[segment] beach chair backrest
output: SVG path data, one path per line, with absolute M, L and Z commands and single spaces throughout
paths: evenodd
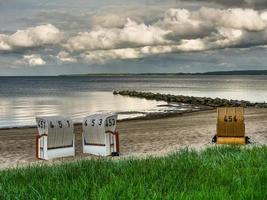
M 244 113 L 244 108 L 242 107 L 227 107 L 223 108 L 218 108 L 217 111 L 217 116 L 218 114 L 217 121 L 217 136 L 220 137 L 243 137 L 245 136 L 245 132 Z
M 38 129 L 39 135 L 46 134 L 47 134 L 47 148 L 50 149 L 66 147 L 74 145 L 73 144 L 73 124 L 71 119 L 69 119 L 61 117 L 38 117 L 40 118 L 36 118 Z
M 85 143 L 93 145 L 105 145 L 107 142 L 107 137 L 106 131 L 115 131 L 116 127 L 117 119 L 117 115 L 115 114 L 95 114 L 84 118 L 83 125 L 84 137 Z

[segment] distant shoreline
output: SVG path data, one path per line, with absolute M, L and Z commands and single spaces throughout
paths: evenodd
M 0 76 L 0 78 L 17 77 L 92 77 L 97 76 L 104 77 L 127 76 L 131 77 L 132 76 L 173 76 L 171 77 L 180 76 L 198 76 L 205 75 L 203 76 L 216 75 L 241 75 L 245 76 L 250 75 L 248 76 L 255 75 L 267 75 L 267 70 L 240 70 L 238 71 L 213 71 L 205 72 L 185 73 L 137 73 L 98 73 L 78 74 L 62 74 L 38 76 L 26 76 L 28 75 L 22 76 Z
M 200 72 L 194 73 L 102 73 L 84 74 L 77 74 L 63 75 L 59 75 L 60 77 L 69 76 L 170 76 L 189 75 L 267 75 L 267 70 L 242 70 L 238 71 L 215 71 L 199 73 Z

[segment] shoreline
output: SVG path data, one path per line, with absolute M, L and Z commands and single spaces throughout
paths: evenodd
M 179 114 L 172 116 L 154 119 L 138 119 L 123 121 L 119 121 L 117 129 L 120 134 L 121 154 L 121 158 L 134 157 L 140 158 L 152 155 L 158 156 L 165 155 L 183 148 L 190 148 L 200 150 L 210 145 L 212 137 L 216 134 L 216 110 L 205 110 L 203 111 Z M 76 124 L 74 128 L 76 149 L 75 147 L 76 157 L 59 158 L 49 161 L 40 161 L 35 158 L 35 137 L 37 133 L 37 128 L 24 128 L 0 130 L 0 169 L 5 169 L 13 167 L 24 166 L 35 164 L 65 162 L 82 159 L 90 159 L 96 157 L 91 155 L 82 153 L 82 129 L 81 124 Z M 245 108 L 246 135 L 250 137 L 255 144 L 263 145 L 267 144 L 267 108 Z
M 145 113 L 141 113 L 139 114 L 144 114 L 144 116 L 140 116 L 129 118 L 118 119 L 117 121 L 120 122 L 126 121 L 141 120 L 159 119 L 169 117 L 173 117 L 182 115 L 186 113 L 191 113 L 203 111 L 208 110 L 212 110 L 215 108 L 200 106 L 199 109 L 177 110 L 172 110 L 164 112 L 157 112 Z M 24 126 L 18 126 L 4 127 L 0 127 L 0 131 L 3 130 L 19 129 L 32 128 L 37 128 L 37 126 L 35 125 L 26 125 Z M 130 112 L 126 111 L 122 113 L 125 114 L 132 114 L 130 113 L 136 114 L 137 112 L 132 111 Z M 82 124 L 81 122 L 77 122 L 73 124 L 75 125 L 73 126 L 78 126 Z M 120 115 L 120 113 L 117 114 Z M 168 107 L 167 105 L 166 107 Z
M 178 95 L 164 94 L 148 92 L 140 92 L 133 90 L 113 90 L 113 95 L 119 95 L 131 97 L 157 101 L 166 102 L 166 104 L 160 105 L 156 105 L 159 109 L 151 112 L 143 111 L 144 112 L 138 111 L 126 111 L 118 112 L 118 115 L 130 115 L 126 117 L 118 120 L 119 121 L 144 120 L 150 119 L 154 119 L 168 117 L 180 115 L 184 113 L 199 112 L 197 111 L 217 109 L 217 107 L 228 106 L 237 106 L 248 107 L 263 108 L 267 108 L 267 103 L 255 103 L 243 100 L 232 100 L 217 98 L 204 97 L 190 96 Z M 0 130 L 20 129 L 27 128 L 36 128 L 34 121 L 33 124 L 27 125 L 13 125 L 0 127 Z M 74 125 L 82 123 L 76 121 Z M 166 107 L 164 109 L 160 109 L 162 107 Z M 172 107 L 174 109 L 167 109 Z M 195 109 L 196 106 L 199 109 Z

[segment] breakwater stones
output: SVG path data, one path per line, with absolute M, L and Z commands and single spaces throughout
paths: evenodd
M 238 107 L 236 106 L 248 107 L 267 108 L 267 104 L 265 103 L 252 103 L 248 101 L 241 100 L 230 100 L 218 98 L 200 97 L 177 95 L 164 94 L 148 92 L 140 92 L 133 90 L 128 90 L 116 91 L 117 90 L 113 91 L 113 95 L 118 95 L 134 97 L 143 98 L 150 100 L 153 100 L 171 102 L 176 103 L 174 102 L 181 103 L 190 104 L 207 106 L 214 107 Z

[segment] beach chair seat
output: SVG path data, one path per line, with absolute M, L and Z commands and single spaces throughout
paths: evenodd
M 218 108 L 217 111 L 217 133 L 214 140 L 218 144 L 246 144 L 248 140 L 245 136 L 245 132 L 244 113 L 244 108 L 242 107 L 225 107 L 223 108 Z
M 71 119 L 60 117 L 37 117 L 36 119 L 38 131 L 38 135 L 36 137 L 36 158 L 41 159 L 47 160 L 59 157 L 74 156 L 75 154 L 75 148 L 74 146 L 75 138 L 73 130 L 73 124 Z
M 117 131 L 116 130 L 117 118 L 117 114 L 97 114 L 89 116 L 88 116 L 84 118 L 83 123 L 83 135 L 82 139 L 83 147 L 83 153 L 87 153 L 100 156 L 119 155 L 119 136 Z

